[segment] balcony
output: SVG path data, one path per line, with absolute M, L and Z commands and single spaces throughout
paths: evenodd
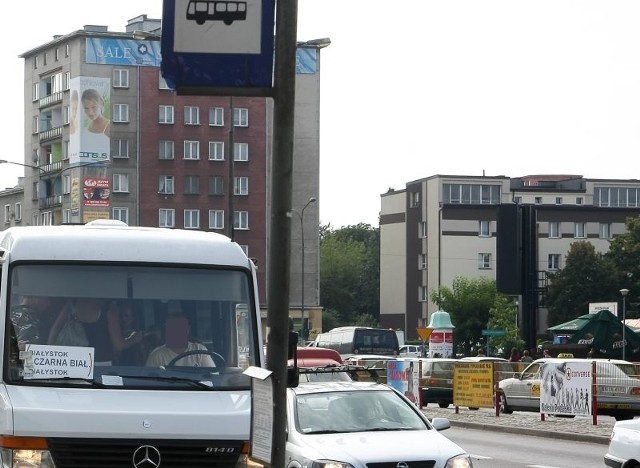
M 54 127 L 39 133 L 39 139 L 40 143 L 62 137 L 63 129 L 63 125 L 58 127 Z
M 63 92 L 55 92 L 48 96 L 42 97 L 44 98 L 39 99 L 38 103 L 40 109 L 61 103 L 63 99 Z
M 61 171 L 62 169 L 63 161 L 59 161 L 48 164 L 39 166 L 39 169 L 41 173 L 41 175 L 44 175 L 49 174 L 54 172 L 56 173 Z
M 42 209 L 52 208 L 53 207 L 62 205 L 62 195 L 56 195 L 54 196 L 50 196 L 40 200 L 39 204 L 39 208 Z

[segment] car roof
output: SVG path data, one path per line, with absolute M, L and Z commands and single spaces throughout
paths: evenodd
M 290 389 L 297 395 L 315 393 L 341 392 L 350 391 L 393 391 L 393 389 L 387 385 L 381 383 L 361 381 L 327 381 L 325 382 L 302 382 L 296 387 Z
M 464 357 L 460 359 L 460 361 L 471 362 L 487 361 L 508 362 L 508 360 L 504 358 L 487 356 L 473 356 L 469 357 Z

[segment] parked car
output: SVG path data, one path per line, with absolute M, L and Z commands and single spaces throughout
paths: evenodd
M 498 396 L 500 403 L 500 410 L 504 413 L 509 414 L 515 410 L 540 412 L 540 402 L 541 368 L 543 363 L 566 363 L 591 361 L 596 361 L 597 403 L 597 414 L 612 416 L 617 420 L 630 419 L 640 414 L 640 381 L 638 377 L 636 368 L 633 363 L 621 360 L 592 359 L 578 359 L 540 358 L 530 364 L 520 373 L 511 378 L 504 379 L 499 382 Z
M 420 358 L 421 366 L 421 371 L 420 388 L 422 405 L 425 406 L 429 403 L 436 403 L 442 408 L 446 408 L 453 403 L 453 380 L 455 363 L 460 360 L 448 358 Z
M 286 462 L 288 467 L 339 467 L 362 468 L 374 466 L 406 467 L 411 466 L 427 466 L 469 468 L 473 466 L 470 456 L 463 449 L 438 432 L 451 427 L 447 418 L 434 418 L 430 421 L 421 411 L 402 394 L 385 384 L 366 382 L 327 382 L 323 383 L 302 383 L 298 387 L 287 389 L 287 427 Z
M 425 348 L 421 345 L 404 345 L 399 348 L 399 357 L 421 357 L 425 356 Z
M 343 361 L 340 355 L 336 350 L 318 347 L 298 347 L 296 352 L 297 354 L 297 365 L 299 369 L 299 382 L 306 382 L 335 381 L 348 381 L 352 380 L 351 375 L 343 364 Z M 293 367 L 294 361 L 289 359 L 288 365 Z
M 626 421 L 617 421 L 613 428 L 607 452 L 604 456 L 604 462 L 606 466 L 617 468 L 635 468 L 640 467 L 640 418 Z

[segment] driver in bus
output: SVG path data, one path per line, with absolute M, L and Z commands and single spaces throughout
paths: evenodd
M 174 364 L 178 366 L 203 367 L 216 367 L 208 350 L 204 345 L 189 340 L 189 323 L 188 319 L 179 308 L 179 303 L 170 303 L 169 308 L 168 315 L 165 321 L 165 343 L 151 351 L 146 361 L 146 365 L 152 367 L 163 367 L 169 365 L 171 361 L 178 357 Z M 184 357 L 179 357 L 183 354 L 186 354 Z M 187 354 L 191 352 L 194 354 Z

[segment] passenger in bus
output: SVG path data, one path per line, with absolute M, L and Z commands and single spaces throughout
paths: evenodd
M 95 348 L 95 365 L 111 365 L 116 353 L 143 341 L 143 335 L 138 333 L 125 337 L 122 332 L 118 308 L 115 302 L 105 305 L 103 301 L 97 298 L 86 297 L 77 299 L 67 307 L 62 310 L 52 327 L 49 337 L 49 343 L 62 346 L 89 346 Z
M 11 308 L 11 320 L 13 324 L 19 349 L 24 350 L 26 344 L 47 344 L 48 330 L 52 325 L 55 316 L 61 305 L 60 301 L 49 297 L 30 295 L 25 295 L 20 298 L 20 303 Z
M 175 358 L 184 353 L 195 351 L 202 351 L 202 353 L 194 353 L 181 358 L 175 362 L 175 366 L 208 367 L 216 367 L 212 357 L 208 353 L 207 348 L 202 344 L 189 340 L 189 321 L 179 308 L 179 304 L 173 303 L 169 305 L 169 312 L 165 321 L 165 327 L 164 331 L 165 343 L 151 351 L 146 363 L 147 366 L 154 367 L 162 367 L 167 365 Z

